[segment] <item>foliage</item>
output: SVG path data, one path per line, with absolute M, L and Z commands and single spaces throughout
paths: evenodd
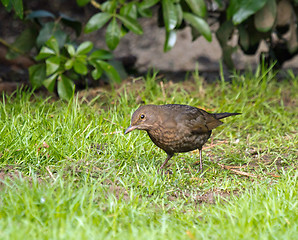
M 102 28 L 107 23 L 106 36 L 106 43 L 110 50 L 114 50 L 117 46 L 121 38 L 129 31 L 130 31 L 136 34 L 142 34 L 143 31 L 138 21 L 138 17 L 152 17 L 152 12 L 151 8 L 154 6 L 159 6 L 162 18 L 160 20 L 161 26 L 165 27 L 166 33 L 166 38 L 164 46 L 164 51 L 169 51 L 175 45 L 176 39 L 176 31 L 181 28 L 184 21 L 188 23 L 193 30 L 201 34 L 210 42 L 212 38 L 210 29 L 205 19 L 207 15 L 206 6 L 205 2 L 203 0 L 199 1 L 183 1 L 162 0 L 126 1 L 120 0 L 118 1 L 106 1 L 102 4 L 98 6 L 100 12 L 91 17 L 85 28 L 85 34 Z M 83 5 L 89 1 L 82 1 L 78 0 L 79 5 Z
M 25 29 L 12 46 L 20 51 L 16 52 L 12 49 L 7 53 L 7 58 L 16 58 L 21 53 L 30 52 L 32 48 L 37 48 L 39 52 L 35 58 L 36 64 L 29 67 L 29 75 L 31 84 L 34 88 L 38 88 L 44 85 L 51 93 L 57 86 L 57 92 L 62 99 L 68 100 L 73 96 L 74 88 L 73 80 L 80 76 L 85 77 L 90 72 L 91 76 L 94 80 L 98 80 L 104 72 L 113 81 L 117 82 L 121 81 L 119 75 L 113 66 L 106 61 L 113 57 L 110 52 L 102 49 L 93 49 L 93 43 L 86 41 L 77 46 L 75 42 L 71 41 L 71 32 L 65 30 L 66 26 L 74 32 L 76 36 L 80 36 L 82 28 L 81 23 L 61 13 L 58 17 L 48 11 L 40 10 L 32 12 L 26 16 L 26 20 L 29 21 L 28 28 Z
M 216 33 L 216 35 L 222 48 L 224 60 L 226 64 L 229 68 L 233 68 L 233 62 L 231 58 L 232 53 L 236 50 L 236 46 L 231 46 L 228 42 L 231 37 L 236 33 L 238 37 L 238 44 L 245 54 L 255 54 L 261 41 L 265 40 L 270 51 L 266 54 L 268 60 L 272 61 L 276 60 L 279 67 L 286 61 L 298 53 L 298 45 L 297 36 L 298 32 L 297 25 L 297 7 L 298 1 L 282 0 L 279 1 L 275 0 L 232 0 L 220 18 L 220 26 Z
M 136 34 L 144 34 L 139 19 L 143 17 L 152 17 L 154 7 L 158 9 L 158 25 L 165 28 L 165 35 L 164 52 L 169 51 L 175 46 L 177 31 L 187 26 L 191 28 L 193 41 L 202 35 L 208 41 L 212 40 L 211 26 L 210 21 L 215 18 L 220 27 L 216 31 L 216 36 L 222 48 L 224 62 L 230 69 L 234 66 L 232 55 L 238 44 L 245 54 L 255 54 L 261 41 L 265 40 L 269 48 L 267 55 L 268 61 L 277 60 L 279 67 L 298 52 L 297 29 L 297 1 L 283 0 L 233 0 L 229 1 L 223 0 L 206 1 L 202 0 L 134 0 L 130 1 L 120 0 L 109 0 L 97 2 L 93 0 L 77 0 L 77 4 L 82 7 L 89 3 L 98 10 L 88 21 L 82 31 L 86 34 L 96 31 L 105 27 L 105 39 L 107 47 L 112 51 L 117 47 L 121 39 L 129 32 Z M 65 28 L 70 28 L 78 37 L 81 33 L 82 27 L 80 22 L 63 14 L 55 15 L 47 11 L 40 10 L 31 12 L 25 18 L 29 26 L 16 40 L 12 45 L 7 57 L 12 58 L 16 57 L 21 53 L 29 53 L 33 47 L 37 49 L 38 55 L 35 59 L 37 63 L 29 69 L 31 82 L 34 87 L 46 86 L 52 92 L 56 85 L 59 96 L 65 99 L 70 99 L 74 88 L 73 80 L 79 78 L 84 78 L 89 75 L 94 79 L 99 79 L 103 72 L 113 81 L 120 82 L 120 77 L 116 70 L 107 62 L 113 56 L 105 50 L 99 50 L 93 49 L 93 44 L 87 41 L 77 45 Z M 22 0 L 2 0 L 2 3 L 9 12 L 13 8 L 17 15 L 22 19 Z M 238 35 L 238 43 L 231 44 L 230 40 L 234 35 Z
M 1 0 L 2 3 L 8 12 L 10 12 L 13 8 L 15 12 L 18 17 L 22 19 L 23 17 L 23 0 Z
M 255 54 L 261 41 L 265 40 L 268 45 L 269 51 L 267 55 L 268 61 L 273 61 L 277 60 L 279 67 L 285 61 L 292 57 L 298 52 L 297 30 L 297 16 L 296 11 L 298 1 L 280 0 L 233 0 L 228 2 L 224 0 L 211 1 L 211 4 L 203 0 L 191 1 L 193 0 L 178 0 L 174 1 L 168 0 L 126 1 L 106 1 L 98 7 L 100 12 L 92 17 L 87 24 L 85 30 L 86 33 L 102 28 L 108 22 L 108 27 L 106 33 L 106 38 L 107 46 L 112 50 L 116 48 L 122 36 L 129 30 L 137 34 L 142 34 L 142 30 L 138 22 L 138 17 L 152 17 L 152 12 L 149 7 L 158 6 L 159 12 L 159 24 L 166 29 L 166 36 L 164 46 L 164 52 L 168 51 L 174 47 L 176 40 L 176 31 L 189 25 L 193 36 L 193 40 L 202 35 L 206 40 L 211 41 L 212 37 L 209 25 L 206 20 L 214 18 L 219 22 L 220 26 L 216 31 L 216 35 L 222 48 L 224 61 L 227 66 L 232 69 L 234 65 L 231 56 L 233 52 L 237 49 L 235 45 L 230 45 L 229 42 L 233 35 L 238 35 L 238 44 L 245 54 Z M 90 1 L 83 1 L 86 3 Z
M 34 86 L 39 87 L 43 84 L 51 93 L 54 89 L 56 80 L 58 80 L 57 88 L 59 96 L 64 99 L 69 100 L 73 94 L 74 89 L 74 85 L 71 79 L 65 75 L 65 72 L 73 71 L 75 73 L 83 76 L 87 75 L 89 66 L 93 67 L 91 74 L 94 80 L 98 80 L 104 71 L 112 80 L 119 82 L 120 78 L 118 74 L 112 65 L 111 65 L 104 61 L 113 57 L 107 50 L 98 50 L 92 51 L 93 47 L 93 43 L 89 41 L 86 41 L 81 44 L 75 49 L 73 45 L 69 44 L 64 44 L 62 49 L 60 52 L 58 41 L 52 36 L 41 49 L 39 53 L 36 57 L 37 60 L 43 60 L 45 63 L 34 65 L 29 68 L 31 82 Z

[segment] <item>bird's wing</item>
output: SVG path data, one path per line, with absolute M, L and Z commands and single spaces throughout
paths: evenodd
M 184 122 L 187 127 L 193 132 L 200 133 L 204 133 L 208 132 L 222 124 L 222 122 L 214 117 L 213 115 L 203 110 L 196 108 L 192 108 L 184 112 L 184 114 L 180 114 L 180 115 L 176 117 L 179 118 L 178 122 Z

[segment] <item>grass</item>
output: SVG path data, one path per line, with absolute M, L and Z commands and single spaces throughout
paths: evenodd
M 0 217 L 0 239 L 192 239 L 295 239 L 298 233 L 297 194 L 297 104 L 298 78 L 290 72 L 282 82 L 277 81 L 274 72 L 260 67 L 255 73 L 235 74 L 230 84 L 223 81 L 207 84 L 194 72 L 193 80 L 180 83 L 163 82 L 156 74 L 148 75 L 145 80 L 135 80 L 117 87 L 111 91 L 102 91 L 94 96 L 88 92 L 68 103 L 52 98 L 46 98 L 27 91 L 18 91 L 12 96 L 4 96 L 0 104 Z M 203 108 L 211 112 L 231 111 L 243 114 L 223 120 L 225 124 L 217 128 L 203 151 L 204 171 L 201 175 L 197 173 L 198 152 L 178 154 L 171 161 L 172 175 L 157 174 L 157 170 L 166 157 L 165 153 L 153 145 L 146 133 L 139 130 L 123 136 L 124 129 L 129 126 L 131 113 L 142 103 L 148 104 L 181 103 Z

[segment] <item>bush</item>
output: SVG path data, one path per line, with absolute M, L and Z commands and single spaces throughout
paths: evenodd
M 245 54 L 255 54 L 261 41 L 266 40 L 269 50 L 265 57 L 269 61 L 277 61 L 277 66 L 281 66 L 285 61 L 296 55 L 298 50 L 297 33 L 297 0 L 249 0 L 214 0 L 210 1 L 198 0 L 147 0 L 143 1 L 137 0 L 128 1 L 122 0 L 110 0 L 97 2 L 93 0 L 77 0 L 77 4 L 82 7 L 89 3 L 99 11 L 91 17 L 83 29 L 85 34 L 96 31 L 106 26 L 105 39 L 107 47 L 112 51 L 116 48 L 122 37 L 130 31 L 136 34 L 142 34 L 143 30 L 139 22 L 140 17 L 152 17 L 152 7 L 158 8 L 159 26 L 165 28 L 166 36 L 164 46 L 164 52 L 171 50 L 175 45 L 177 31 L 189 25 L 194 40 L 201 36 L 211 42 L 212 34 L 210 28 L 211 22 L 217 22 L 219 26 L 215 32 L 222 49 L 224 62 L 231 70 L 233 67 L 232 54 L 239 46 Z M 64 28 L 71 28 L 78 37 L 82 31 L 81 23 L 63 14 L 57 16 L 47 11 L 42 10 L 31 12 L 25 16 L 25 20 L 28 24 L 28 28 L 19 36 L 11 47 L 7 57 L 12 58 L 16 57 L 21 53 L 28 53 L 34 48 L 38 50 L 38 54 L 34 58 L 37 63 L 29 68 L 31 85 L 37 88 L 43 85 L 50 91 L 54 90 L 56 85 L 60 97 L 67 100 L 71 98 L 74 90 L 74 79 L 90 74 L 93 79 L 98 80 L 104 72 L 110 80 L 120 82 L 120 77 L 114 67 L 107 62 L 112 56 L 111 52 L 101 49 L 94 49 L 92 43 L 88 41 L 78 44 Z M 23 19 L 23 0 L 1 0 L 7 11 L 14 9 L 16 14 Z M 231 37 L 236 34 L 238 38 L 237 46 L 229 44 Z

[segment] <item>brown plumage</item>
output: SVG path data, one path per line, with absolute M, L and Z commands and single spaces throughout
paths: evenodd
M 202 171 L 202 146 L 206 143 L 210 136 L 213 129 L 224 123 L 219 120 L 220 119 L 241 113 L 209 113 L 201 109 L 187 105 L 171 104 L 166 105 L 144 105 L 138 108 L 133 114 L 131 120 L 131 125 L 126 129 L 125 134 L 126 134 L 136 129 L 146 131 L 153 142 L 167 153 L 167 158 L 161 166 L 161 169 L 165 167 L 170 158 L 176 153 L 186 152 L 199 149 L 200 157 L 200 171 Z

